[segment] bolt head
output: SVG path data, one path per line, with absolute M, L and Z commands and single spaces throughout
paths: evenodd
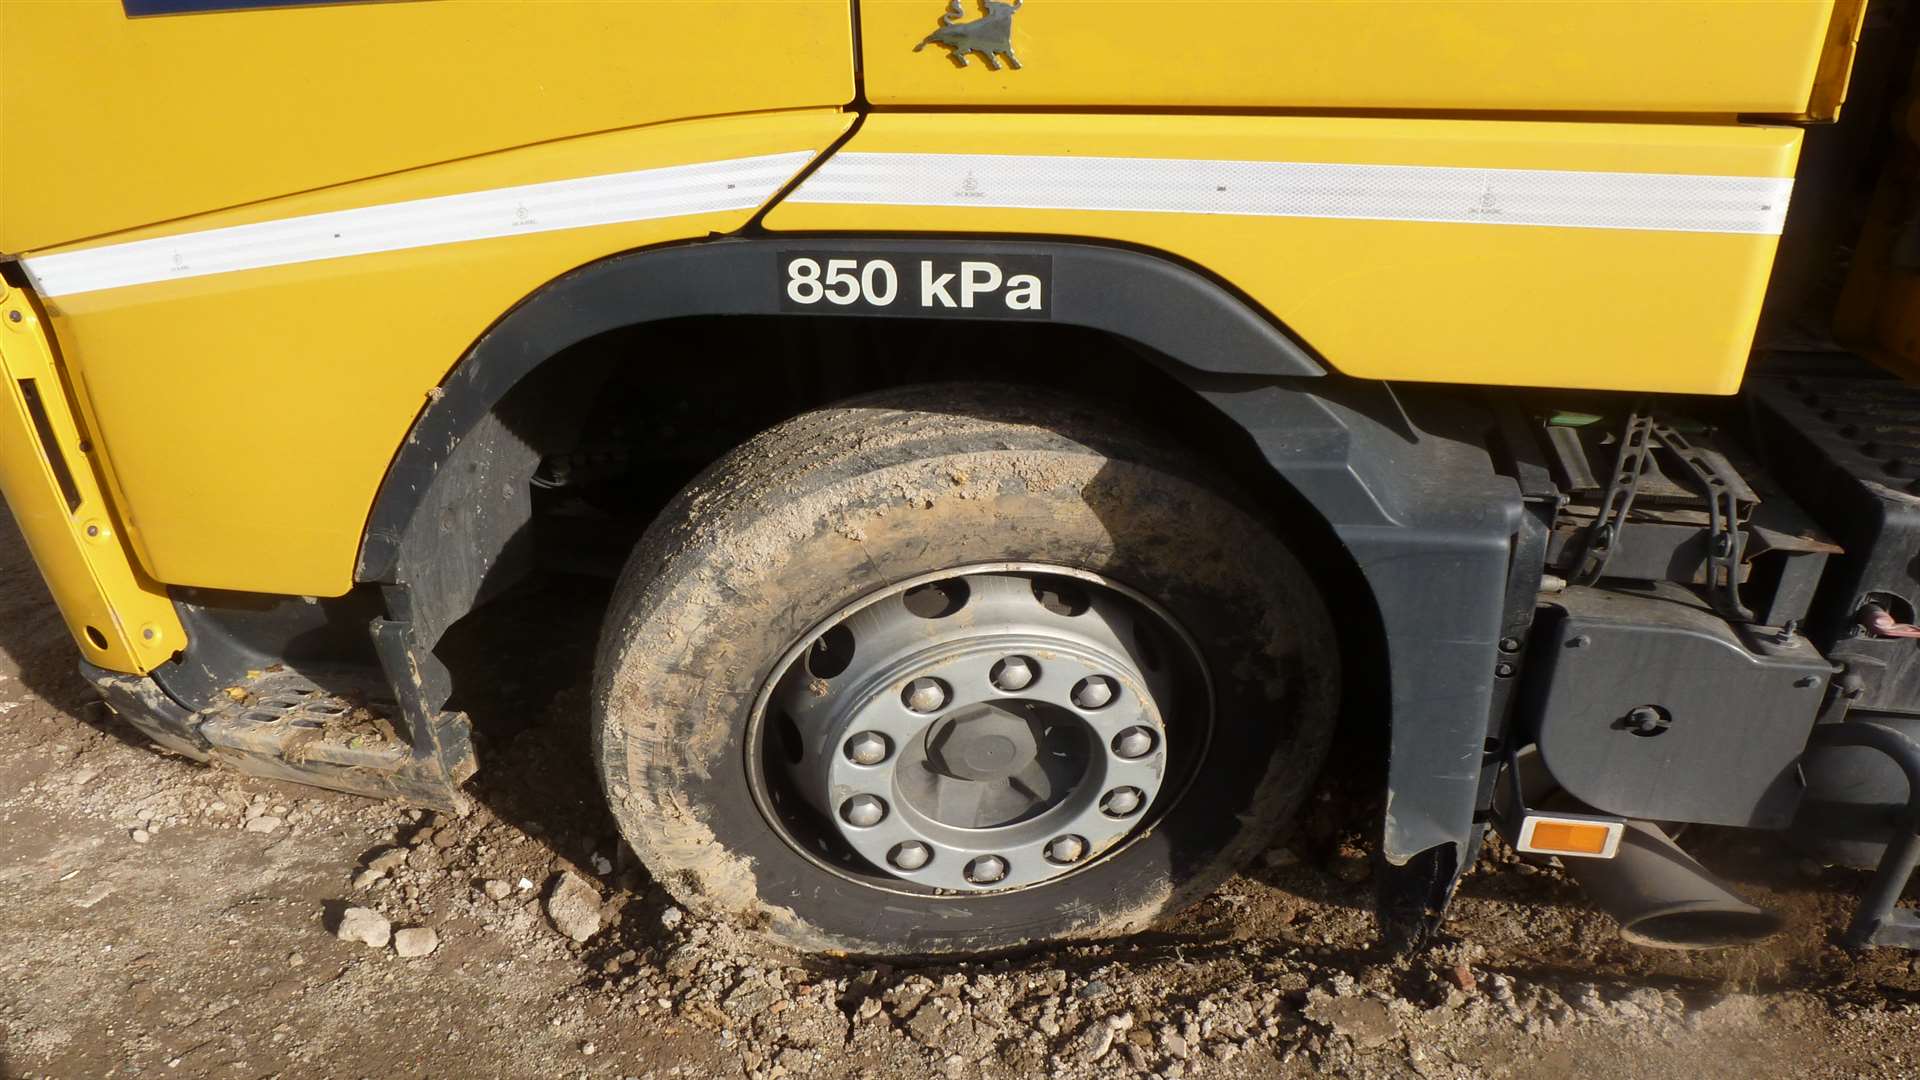
M 990 677 L 994 686 L 1002 691 L 1011 692 L 1019 691 L 1031 685 L 1038 673 L 1033 662 L 1023 656 L 1010 656 L 1000 661 L 993 667 Z
M 1100 805 L 1102 812 L 1111 817 L 1126 817 L 1138 811 L 1144 802 L 1144 795 L 1139 789 L 1129 786 L 1110 790 L 1102 799 Z
M 1005 878 L 1008 868 L 1006 861 L 998 856 L 985 855 L 974 858 L 966 865 L 965 874 L 967 880 L 975 884 L 989 884 L 997 882 Z
M 1065 835 L 1050 841 L 1045 850 L 1046 859 L 1056 864 L 1068 865 L 1079 861 L 1086 853 L 1088 846 L 1083 838 L 1073 835 Z
M 1134 726 L 1123 730 L 1112 739 L 1111 746 L 1116 755 L 1124 759 L 1134 760 L 1144 757 L 1154 749 L 1156 741 L 1153 731 L 1143 726 Z
M 1104 675 L 1094 675 L 1081 680 L 1074 688 L 1071 695 L 1073 703 L 1080 708 L 1091 710 L 1102 708 L 1113 701 L 1118 693 L 1118 687 L 1114 680 Z
M 854 796 L 843 803 L 840 809 L 841 816 L 848 824 L 858 828 L 866 828 L 879 824 L 887 815 L 887 806 L 882 800 L 875 796 L 863 794 Z
M 931 713 L 937 711 L 947 703 L 948 696 L 945 686 L 937 679 L 924 677 L 914 679 L 908 684 L 903 693 L 903 701 L 909 709 L 917 713 Z
M 910 872 L 925 867 L 931 860 L 931 850 L 924 844 L 914 841 L 897 844 L 888 854 L 888 861 L 896 869 Z
M 889 755 L 891 748 L 889 740 L 882 734 L 872 731 L 865 731 L 854 735 L 844 745 L 844 753 L 849 760 L 856 764 L 866 766 L 876 765 L 884 761 Z
M 1657 735 L 1666 730 L 1670 722 L 1667 716 L 1657 707 L 1649 705 L 1642 705 L 1629 710 L 1624 720 L 1626 728 L 1638 735 L 1647 736 Z

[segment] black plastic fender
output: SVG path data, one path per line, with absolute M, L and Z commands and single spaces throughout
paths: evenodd
M 918 258 L 1047 259 L 1051 277 L 1045 317 L 1126 337 L 1172 362 L 1167 368 L 1250 436 L 1274 471 L 1320 514 L 1350 555 L 1372 595 L 1328 598 L 1336 617 L 1377 619 L 1384 636 L 1391 693 L 1391 764 L 1383 855 L 1394 866 L 1447 845 L 1458 868 L 1472 848 L 1511 545 L 1522 513 L 1518 486 L 1494 470 L 1485 439 L 1492 422 L 1480 409 L 1444 394 L 1330 377 L 1307 349 L 1264 313 L 1221 284 L 1177 261 L 1141 251 L 1074 241 L 782 236 L 713 240 L 616 256 L 563 275 L 529 296 L 479 339 L 423 410 L 389 470 L 368 517 L 356 579 L 387 584 L 425 648 L 474 604 L 510 542 L 531 515 L 524 482 L 537 463 L 535 452 L 495 408 L 517 382 L 566 347 L 611 329 L 668 318 L 730 314 L 847 315 L 829 303 L 801 310 L 786 302 L 781 255 L 795 251 Z M 938 312 L 953 319 L 1005 318 L 983 309 Z

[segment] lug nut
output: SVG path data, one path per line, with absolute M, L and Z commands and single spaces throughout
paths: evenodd
M 888 853 L 888 861 L 894 868 L 904 871 L 915 871 L 927 865 L 931 858 L 931 851 L 926 845 L 915 841 L 908 841 L 897 845 Z
M 860 828 L 872 827 L 884 819 L 887 813 L 887 806 L 879 797 L 863 794 L 854 796 L 843 803 L 840 810 L 842 818 L 850 825 Z
M 1110 790 L 1102 799 L 1100 805 L 1102 812 L 1111 817 L 1121 818 L 1129 816 L 1139 810 L 1144 800 L 1143 794 L 1139 789 L 1129 786 Z
M 1093 710 L 1101 708 L 1112 702 L 1117 695 L 1118 687 L 1111 678 L 1101 675 L 1094 675 L 1081 680 L 1073 689 L 1071 696 L 1073 703 L 1082 709 Z
M 965 876 L 968 881 L 975 884 L 989 884 L 1000 881 L 1006 876 L 1008 867 L 1005 859 L 992 855 L 975 857 L 966 865 Z
M 937 679 L 923 677 L 912 680 L 907 686 L 903 694 L 903 701 L 910 710 L 919 713 L 932 713 L 943 707 L 947 701 L 947 692 L 945 686 Z
M 1156 742 L 1153 731 L 1140 725 L 1125 729 L 1115 736 L 1111 743 L 1114 753 L 1122 758 L 1131 760 L 1144 757 L 1153 750 Z
M 993 685 L 1000 690 L 1010 692 L 1022 690 L 1031 685 L 1036 676 L 1035 667 L 1031 661 L 1021 656 L 1012 656 L 999 661 L 993 668 L 990 675 Z
M 1077 862 L 1085 855 L 1088 845 L 1083 838 L 1073 835 L 1065 835 L 1055 838 L 1046 846 L 1045 855 L 1050 862 L 1062 865 L 1067 865 Z
M 881 763 L 888 757 L 890 750 L 890 743 L 884 735 L 873 731 L 865 731 L 852 736 L 845 745 L 844 750 L 846 757 L 855 764 L 870 766 Z

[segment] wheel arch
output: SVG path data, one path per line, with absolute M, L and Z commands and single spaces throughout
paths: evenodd
M 1052 324 L 1083 327 L 1131 344 L 1221 420 L 1266 481 L 1257 492 L 1294 534 L 1320 537 L 1344 631 L 1379 654 L 1365 679 L 1381 693 L 1392 736 L 1385 855 L 1396 865 L 1443 844 L 1463 853 L 1472 832 L 1510 544 L 1520 511 L 1517 490 L 1491 465 L 1482 412 L 1446 391 L 1408 390 L 1331 375 L 1309 348 L 1240 296 L 1201 271 L 1156 253 L 1079 241 L 780 236 L 730 238 L 640 251 L 592 263 L 541 286 L 476 341 L 425 406 L 389 469 L 367 518 L 355 579 L 386 585 L 394 616 L 411 621 L 424 647 L 507 578 L 531 515 L 526 483 L 541 459 L 531 431 L 543 418 L 512 415 L 511 391 L 568 348 L 610 330 L 700 316 L 811 316 L 781 310 L 778 255 L 785 250 L 1049 256 L 1053 261 Z
M 783 315 L 777 258 L 782 249 L 805 246 L 806 250 L 999 255 L 1042 254 L 1054 260 L 1055 300 L 1050 322 L 1098 329 L 1140 344 L 1200 373 L 1314 378 L 1327 373 L 1308 348 L 1228 287 L 1170 257 L 1119 246 L 1070 241 L 999 241 L 814 238 L 783 236 L 721 239 L 647 249 L 599 260 L 543 284 L 488 329 L 454 365 L 399 447 L 370 510 L 356 564 L 356 580 L 383 581 L 394 571 L 402 540 L 441 467 L 461 443 L 522 379 L 562 351 L 601 332 L 688 316 Z M 987 321 L 956 309 L 953 321 Z

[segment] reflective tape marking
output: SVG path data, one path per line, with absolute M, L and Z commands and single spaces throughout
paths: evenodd
M 42 296 L 57 296 L 155 282 L 498 237 L 716 212 L 757 209 L 814 156 L 808 150 L 738 159 L 667 167 L 539 183 L 323 213 L 31 257 L 21 260 Z
M 1185 159 L 969 154 L 840 152 L 814 172 L 787 201 L 808 204 L 917 206 L 1175 213 L 1489 224 L 1779 235 L 1794 181 L 1790 178 L 1489 168 Z

